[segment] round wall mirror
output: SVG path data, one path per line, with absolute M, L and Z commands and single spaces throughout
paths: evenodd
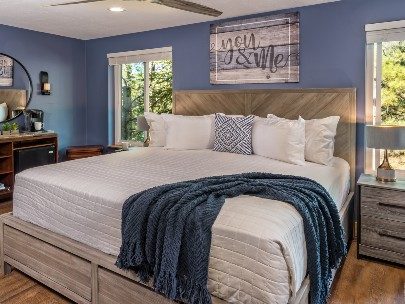
M 21 62 L 9 55 L 0 53 L 0 122 L 6 122 L 16 118 L 16 117 L 20 116 L 27 107 L 32 97 L 33 89 L 31 76 Z

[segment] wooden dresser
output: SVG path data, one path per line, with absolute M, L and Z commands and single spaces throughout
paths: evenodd
M 358 182 L 359 203 L 358 240 L 358 252 L 359 258 L 367 256 L 399 264 L 405 265 L 405 181 L 399 181 L 392 183 L 381 183 L 375 180 L 374 176 L 362 174 Z
M 58 159 L 58 142 L 57 135 L 53 133 L 42 133 L 44 134 L 27 135 L 21 134 L 6 136 L 0 136 L 0 182 L 9 188 L 5 190 L 0 190 L 0 201 L 8 200 L 12 198 L 14 183 L 14 177 L 15 173 L 14 169 L 14 158 L 15 152 L 22 149 L 26 149 L 38 147 L 44 147 L 54 145 L 55 147 L 55 163 Z

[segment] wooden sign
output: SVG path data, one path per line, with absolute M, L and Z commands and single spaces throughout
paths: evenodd
M 210 32 L 210 80 L 212 84 L 270 83 L 289 82 L 299 82 L 299 13 L 287 13 L 263 17 L 229 22 L 219 24 L 211 25 Z
M 13 59 L 10 58 L 6 56 L 0 55 L 0 86 L 12 86 L 13 84 L 13 63 L 14 65 Z

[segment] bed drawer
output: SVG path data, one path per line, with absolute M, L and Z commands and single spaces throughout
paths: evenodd
M 88 262 L 74 255 L 70 254 L 47 243 L 28 235 L 8 226 L 4 226 L 4 255 L 19 264 L 31 269 L 36 274 L 36 278 L 41 281 L 40 277 L 45 277 L 47 281 L 53 281 L 55 285 L 59 285 L 62 289 L 66 289 L 91 302 L 91 264 Z
M 99 304 L 143 304 L 147 303 L 162 304 L 174 304 L 175 302 L 171 301 L 140 284 L 132 281 L 116 274 L 110 271 L 100 267 L 98 271 L 98 278 L 99 284 L 98 288 L 99 296 Z
M 369 187 L 362 187 L 361 194 L 361 214 L 365 216 L 371 216 L 404 222 L 405 222 L 405 207 L 404 192 L 402 191 L 391 190 Z

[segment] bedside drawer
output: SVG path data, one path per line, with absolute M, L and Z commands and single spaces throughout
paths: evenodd
M 385 222 L 387 223 L 378 222 L 378 219 L 364 219 L 367 220 L 362 222 L 361 233 L 361 238 L 360 243 L 364 245 L 395 252 L 405 254 L 405 226 L 403 223 L 393 222 Z M 398 224 L 402 224 L 400 228 Z
M 368 256 L 392 262 L 399 264 L 405 265 L 405 254 L 402 254 L 394 252 L 376 248 L 360 244 L 359 245 L 359 253 L 362 255 Z
M 403 191 L 399 191 L 376 188 L 368 187 L 362 187 L 361 196 L 361 215 L 377 217 L 383 218 L 391 220 L 395 220 L 401 222 L 405 222 L 405 199 L 404 201 L 405 194 Z

